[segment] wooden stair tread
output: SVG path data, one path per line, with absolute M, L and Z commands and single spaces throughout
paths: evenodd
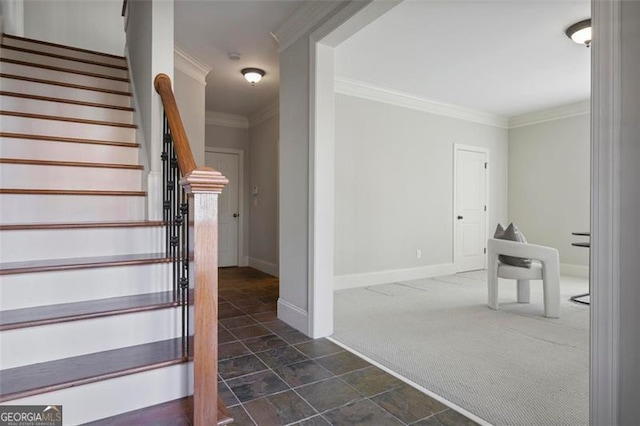
M 131 92 L 122 91 L 92 86 L 88 86 L 51 80 L 42 79 L 31 77 L 27 77 L 19 75 L 3 73 L 0 73 L 0 77 L 14 79 L 24 81 L 58 86 L 76 89 L 94 91 L 111 94 L 130 97 L 133 96 Z
M 81 48 L 59 44 L 30 38 L 12 35 L 4 33 L 3 37 L 35 43 L 55 47 L 76 51 L 94 54 L 102 56 L 125 60 L 125 57 L 97 51 Z
M 49 166 L 72 167 L 104 168 L 106 168 L 136 170 L 143 170 L 143 166 L 134 164 L 101 163 L 85 162 L 65 161 L 43 160 L 39 160 L 16 158 L 0 158 L 0 164 L 11 164 L 32 165 Z
M 135 110 L 130 107 L 119 106 L 92 102 L 69 99 L 51 97 L 21 93 L 0 90 L 0 96 L 4 96 L 15 97 L 34 100 L 50 102 L 71 104 L 75 105 L 118 110 L 132 112 Z
M 84 71 L 61 67 L 54 66 L 35 63 L 27 61 L 17 60 L 6 58 L 0 58 L 0 62 L 17 65 L 44 69 L 48 70 L 80 75 L 91 77 L 100 78 L 108 80 L 118 81 L 128 83 L 131 81 L 127 78 L 116 77 L 104 74 L 97 73 Z
M 106 418 L 85 424 L 95 426 L 128 426 L 132 425 L 141 426 L 154 426 L 160 424 L 171 425 L 183 425 L 192 424 L 193 420 L 193 397 L 190 396 L 148 407 Z M 217 404 L 218 410 L 218 420 L 217 425 L 220 426 L 231 424 L 233 420 L 227 408 L 219 397 Z
M 102 62 L 94 61 L 86 59 L 69 56 L 42 51 L 35 50 L 9 45 L 4 44 L 0 44 L 0 48 L 12 50 L 30 54 L 45 56 L 63 60 L 73 61 L 93 65 L 102 66 L 115 69 L 127 71 L 127 67 L 124 65 L 118 65 Z
M 93 120 L 60 116 L 47 115 L 4 110 L 0 110 L 0 115 L 16 117 L 46 120 L 70 122 L 83 124 L 98 125 L 118 127 L 135 129 L 138 127 L 134 124 L 122 123 L 109 121 Z
M 105 256 L 78 258 L 51 259 L 31 261 L 9 262 L 0 263 L 0 275 L 53 271 L 108 267 L 146 264 L 161 263 L 167 263 L 172 261 L 163 253 L 152 253 L 148 254 L 136 254 Z
M 223 401 L 218 396 L 218 404 L 217 402 L 218 409 L 217 422 L 218 426 L 227 425 L 233 423 L 233 419 L 231 415 Z
M 146 192 L 142 191 L 120 191 L 98 190 L 79 190 L 57 189 L 26 189 L 4 188 L 0 188 L 0 194 L 29 195 L 62 195 L 95 196 L 146 196 Z
M 0 391 L 0 402 L 11 400 L 95 382 L 186 362 L 189 358 L 183 354 L 182 338 L 167 340 L 83 355 L 35 364 L 1 370 L 2 384 Z
M 88 222 L 58 223 L 38 223 L 16 224 L 0 224 L 0 231 L 23 230 L 40 230 L 63 229 L 77 229 L 100 228 L 112 228 L 135 227 L 150 227 L 163 226 L 166 224 L 162 221 L 116 221 L 112 222 Z
M 134 148 L 139 148 L 139 143 L 104 140 L 94 139 L 75 138 L 52 136 L 46 135 L 32 134 L 0 132 L 0 137 L 22 139 L 43 140 L 55 142 L 63 142 L 74 143 L 91 144 L 115 146 Z
M 175 299 L 173 291 L 162 292 L 84 301 L 0 311 L 0 331 L 59 323 L 94 318 L 174 307 L 180 305 Z

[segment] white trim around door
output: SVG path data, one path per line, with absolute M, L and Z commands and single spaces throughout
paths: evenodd
M 238 155 L 239 166 L 238 177 L 238 197 L 239 199 L 238 208 L 240 220 L 238 222 L 238 267 L 248 266 L 248 256 L 244 255 L 245 213 L 244 181 L 245 166 L 244 163 L 244 153 L 242 150 L 227 148 L 205 147 L 205 152 Z
M 621 0 L 592 0 L 592 11 L 593 33 L 591 73 L 591 186 L 590 291 L 591 297 L 590 316 L 590 425 L 619 425 L 620 400 L 634 395 L 620 395 L 620 307 L 621 270 L 620 263 L 621 182 L 624 178 L 620 175 L 621 123 L 620 107 L 622 103 L 621 22 Z

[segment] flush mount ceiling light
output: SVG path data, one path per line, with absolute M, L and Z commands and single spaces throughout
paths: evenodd
M 583 44 L 587 47 L 591 46 L 590 45 L 592 36 L 591 19 L 587 19 L 576 23 L 570 26 L 566 31 L 566 35 L 576 43 Z
M 265 75 L 265 71 L 261 69 L 255 68 L 245 68 L 241 70 L 241 72 L 247 81 L 253 85 L 261 80 L 261 78 Z

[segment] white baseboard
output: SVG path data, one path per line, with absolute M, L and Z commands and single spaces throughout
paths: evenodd
M 247 256 L 242 256 L 241 259 L 240 267 L 244 267 L 249 266 L 249 257 Z
M 560 271 L 561 275 L 567 275 L 585 278 L 589 278 L 589 273 L 590 269 L 589 266 L 582 265 L 568 264 L 560 264 Z
M 343 275 L 334 277 L 334 291 L 375 285 L 433 277 L 454 274 L 456 270 L 451 262 L 447 264 L 432 265 L 413 268 L 380 271 L 358 274 Z
M 253 268 L 268 274 L 278 277 L 279 275 L 279 268 L 277 264 L 265 261 L 264 260 L 252 257 L 248 257 L 248 265 Z
M 280 298 L 279 297 L 277 315 L 279 319 L 283 321 L 302 332 L 308 335 L 308 312 Z

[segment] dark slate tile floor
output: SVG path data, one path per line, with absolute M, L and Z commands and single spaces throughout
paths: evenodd
M 439 426 L 476 425 L 476 423 L 339 346 L 326 339 L 313 340 L 276 318 L 278 282 L 275 278 L 249 268 L 226 268 L 220 270 L 219 377 L 219 393 L 235 420 L 234 424 L 241 426 L 272 426 L 285 425 L 308 426 L 404 425 Z

